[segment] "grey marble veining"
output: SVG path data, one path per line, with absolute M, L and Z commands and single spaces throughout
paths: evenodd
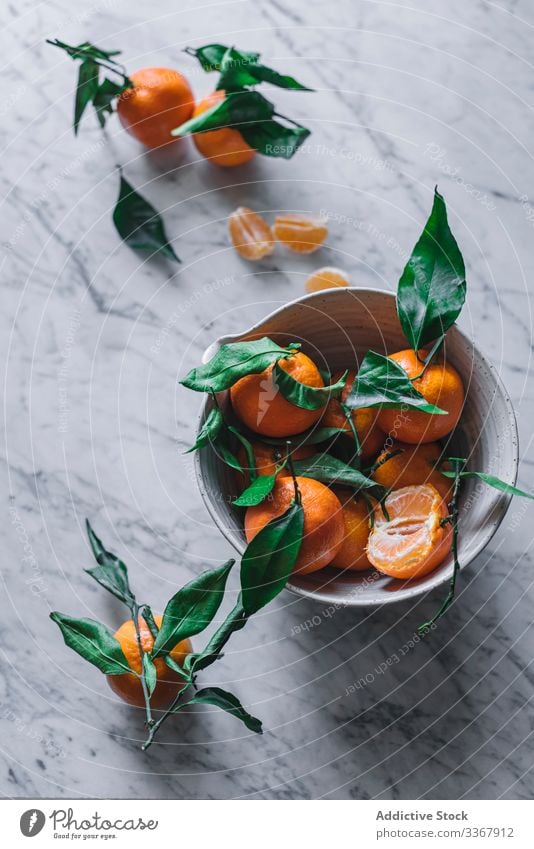
M 1 792 L 9 796 L 216 798 L 531 798 L 533 791 L 532 506 L 516 501 L 487 551 L 463 573 L 457 602 L 432 638 L 410 647 L 416 625 L 433 611 L 438 597 L 422 599 L 416 606 L 364 612 L 332 611 L 285 593 L 234 638 L 224 659 L 210 669 L 210 683 L 231 687 L 266 724 L 264 737 L 251 736 L 224 713 L 189 714 L 169 724 L 148 755 L 141 755 L 142 717 L 116 700 L 99 673 L 66 649 L 47 613 L 53 608 L 119 625 L 120 607 L 82 573 L 92 563 L 82 529 L 85 515 L 128 564 L 138 594 L 160 610 L 175 587 L 209 564 L 221 562 L 232 553 L 210 521 L 193 481 L 191 459 L 179 453 L 191 440 L 199 399 L 176 384 L 213 338 L 245 327 L 277 305 L 301 294 L 306 273 L 320 265 L 342 265 L 357 285 L 393 287 L 427 214 L 435 182 L 446 196 L 452 224 L 468 263 L 469 297 L 461 323 L 497 367 L 516 405 L 521 441 L 520 485 L 534 486 L 531 304 L 534 224 L 534 82 L 531 50 L 534 14 L 529 2 L 430 2 L 230 0 L 209 5 L 163 0 L 155 5 L 116 1 L 24 3 L 3 7 L 0 189 L 2 197 L 2 307 L 0 311 L 5 429 L 1 452 L 3 502 L 0 703 Z M 75 65 L 44 42 L 46 36 L 122 48 L 128 69 L 157 64 L 182 68 L 200 95 L 211 83 L 181 51 L 185 45 L 219 40 L 262 51 L 266 60 L 316 88 L 316 93 L 275 92 L 278 106 L 314 129 L 308 144 L 291 163 L 264 158 L 236 171 L 218 171 L 187 146 L 182 160 L 165 165 L 148 156 L 111 119 L 105 139 L 89 114 L 75 140 L 71 127 Z M 228 245 L 225 218 L 239 203 L 261 210 L 321 210 L 332 219 L 328 245 L 313 257 L 299 258 L 280 251 L 257 267 L 240 260 Z M 127 177 L 162 211 L 183 264 L 146 263 L 119 242 L 109 220 L 117 188 L 116 162 L 122 162 Z M 399 655 L 385 674 L 380 664 Z

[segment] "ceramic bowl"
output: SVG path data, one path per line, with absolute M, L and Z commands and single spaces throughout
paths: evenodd
M 368 349 L 383 353 L 390 353 L 408 347 L 398 321 L 394 294 L 383 290 L 348 288 L 328 290 L 303 297 L 278 309 L 254 326 L 237 335 L 220 338 L 206 350 L 203 361 L 210 359 L 222 344 L 268 336 L 280 344 L 301 341 L 303 351 L 312 357 L 319 367 L 328 366 L 330 370 L 356 368 Z M 512 484 L 516 481 L 518 458 L 517 428 L 512 404 L 494 368 L 457 327 L 452 327 L 446 336 L 446 355 L 462 376 L 466 390 L 466 402 L 461 421 L 451 440 L 451 449 L 455 456 L 468 457 L 470 469 L 491 473 Z M 330 567 L 307 575 L 293 577 L 287 585 L 293 592 L 325 602 L 349 606 L 371 606 L 412 599 L 437 587 L 451 578 L 453 561 L 450 557 L 431 573 L 415 581 L 398 581 L 374 572 L 341 572 Z M 509 505 L 510 497 L 474 479 L 465 479 L 460 505 L 461 523 L 459 558 L 464 569 L 486 546 L 499 526 Z M 242 524 L 244 511 L 231 505 L 232 498 L 237 496 L 235 473 L 219 460 L 210 445 L 196 454 L 196 473 L 202 495 L 215 524 L 241 555 L 246 547 Z M 199 428 L 210 409 L 212 402 L 208 397 L 200 414 Z

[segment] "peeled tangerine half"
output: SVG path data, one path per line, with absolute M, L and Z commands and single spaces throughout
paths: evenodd
M 450 551 L 452 539 L 452 528 L 450 522 L 442 524 L 442 520 L 448 515 L 447 505 L 437 490 L 431 485 L 419 485 L 405 487 L 394 491 L 386 498 L 385 503 L 388 519 L 378 504 L 374 511 L 374 528 L 370 534 L 367 549 L 367 555 L 370 562 L 381 572 L 395 578 L 406 579 L 420 577 L 432 571 L 442 562 Z
M 264 219 L 257 213 L 246 207 L 238 207 L 230 216 L 228 222 L 230 236 L 235 249 L 239 255 L 248 260 L 256 261 L 273 253 L 274 245 L 273 235 L 271 229 Z

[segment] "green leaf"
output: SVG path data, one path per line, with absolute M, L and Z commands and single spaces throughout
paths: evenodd
M 99 84 L 99 66 L 93 59 L 87 59 L 81 63 L 79 68 L 74 111 L 74 121 L 73 123 L 75 135 L 77 135 L 81 119 L 86 108 L 93 100 L 98 90 Z
M 186 387 L 195 391 L 206 392 L 218 392 L 229 388 L 242 377 L 252 373 L 259 373 L 277 360 L 291 355 L 296 352 L 296 345 L 291 348 L 282 348 L 266 336 L 258 340 L 224 344 L 207 363 L 192 369 L 180 383 Z
M 191 654 L 186 657 L 184 665 L 186 670 L 190 670 L 194 674 L 210 665 L 222 656 L 222 650 L 228 641 L 232 634 L 244 627 L 248 618 L 245 612 L 242 602 L 242 595 L 240 594 L 238 601 L 232 610 L 210 639 L 208 643 L 200 653 L 195 654 Z
M 155 665 L 149 653 L 144 652 L 142 656 L 143 675 L 145 680 L 149 696 L 151 697 L 155 688 L 157 680 L 157 674 Z
M 253 481 L 257 478 L 257 474 L 254 451 L 251 442 L 236 428 L 230 425 L 227 430 L 234 435 L 242 445 L 245 451 L 248 465 L 247 469 L 249 473 L 250 480 Z M 243 472 L 242 467 L 239 471 Z
M 152 205 L 139 194 L 134 189 L 121 174 L 119 196 L 113 214 L 113 221 L 120 236 L 132 249 L 146 253 L 154 253 L 160 251 L 167 258 L 180 262 L 168 240 L 161 217 Z
M 256 733 L 262 733 L 262 722 L 248 713 L 234 695 L 217 687 L 209 687 L 198 691 L 189 701 L 178 704 L 172 712 L 175 713 L 192 704 L 204 704 L 213 705 L 231 714 L 243 722 L 248 729 Z
M 152 650 L 152 658 L 167 654 L 182 640 L 201 632 L 212 620 L 221 604 L 228 575 L 236 560 L 231 559 L 223 565 L 215 569 L 207 571 L 180 589 L 170 600 L 167 604 L 164 612 L 160 629 Z
M 222 413 L 218 407 L 214 406 L 208 414 L 200 430 L 194 445 L 184 453 L 189 453 L 199 449 L 209 443 L 214 442 L 222 427 L 224 422 Z
M 360 471 L 345 463 L 341 460 L 328 454 L 319 453 L 310 458 L 294 461 L 294 468 L 296 476 L 308 477 L 326 484 L 345 485 L 358 490 L 368 490 L 374 492 L 377 498 L 383 497 L 386 492 L 385 488 L 379 485 L 373 480 L 367 477 Z
M 250 616 L 267 604 L 279 594 L 284 587 L 293 569 L 302 543 L 304 520 L 303 508 L 299 503 L 293 503 L 284 514 L 272 520 L 260 530 L 248 545 L 243 555 L 241 563 L 241 582 L 243 606 L 246 615 Z
M 347 370 L 336 383 L 325 387 L 312 387 L 297 381 L 276 362 L 274 366 L 272 375 L 274 384 L 279 390 L 284 398 L 300 408 L 311 410 L 316 410 L 325 406 L 331 398 L 338 396 L 345 386 L 348 373 Z
M 121 50 L 106 51 L 88 42 L 84 42 L 76 46 L 69 45 L 57 39 L 46 39 L 46 43 L 56 46 L 63 50 L 74 60 L 83 60 L 90 58 L 94 60 L 107 61 L 115 65 L 119 68 L 122 67 L 112 58 L 120 54 Z
M 113 114 L 112 102 L 124 91 L 131 87 L 130 84 L 118 84 L 107 78 L 105 78 L 96 91 L 93 98 L 93 105 L 96 111 L 101 128 L 105 126 L 106 114 Z
M 416 245 L 399 281 L 397 295 L 397 311 L 403 331 L 411 347 L 416 350 L 442 335 L 456 320 L 464 304 L 466 293 L 465 267 L 462 255 L 448 224 L 445 201 L 436 188 L 432 211 L 423 232 Z
M 184 680 L 189 681 L 190 679 L 187 671 L 186 671 L 174 660 L 170 654 L 164 656 L 164 661 L 167 666 L 176 673 L 181 676 Z M 187 654 L 186 659 L 190 656 Z
M 295 436 L 291 437 L 291 441 L 295 441 L 299 447 L 306 445 L 313 445 L 322 443 L 342 434 L 347 435 L 346 429 L 339 427 L 316 427 Z M 262 442 L 275 446 L 287 446 L 288 438 L 274 438 L 262 436 Z
M 66 645 L 72 649 L 107 675 L 116 675 L 132 672 L 120 644 L 107 627 L 101 623 L 91 619 L 76 619 L 57 612 L 51 612 L 50 617 L 60 628 Z
M 273 119 L 266 119 L 238 127 L 239 131 L 247 143 L 261 154 L 278 158 L 290 159 L 304 142 L 311 134 L 310 130 L 297 124 L 288 127 Z
M 204 132 L 229 127 L 242 131 L 243 127 L 253 122 L 269 120 L 274 116 L 274 105 L 258 92 L 249 90 L 230 93 L 222 100 L 211 108 L 190 119 L 180 126 L 172 130 L 171 135 L 176 136 L 183 136 L 192 133 Z
M 204 71 L 209 72 L 221 70 L 223 59 L 228 50 L 228 46 L 217 44 L 209 44 L 195 49 L 186 47 L 185 52 L 197 58 L 201 65 Z M 244 52 L 240 51 L 241 55 L 246 58 L 250 63 L 259 60 L 260 53 Z
M 105 549 L 102 543 L 93 530 L 88 520 L 86 518 L 86 527 L 93 555 L 99 565 L 91 569 L 84 570 L 102 586 L 120 600 L 130 607 L 136 601 L 129 584 L 127 566 L 117 557 Z
M 477 478 L 481 480 L 494 488 L 507 494 L 534 499 L 534 494 L 529 493 L 503 481 L 497 477 L 486 473 L 474 471 L 463 471 L 457 472 L 440 468 L 440 473 L 449 478 L 454 478 L 458 476 L 462 478 Z M 452 462 L 458 458 L 448 458 L 448 462 Z M 466 464 L 466 459 L 461 461 Z
M 429 403 L 425 399 L 414 387 L 407 374 L 400 365 L 388 357 L 368 350 L 363 360 L 345 404 L 349 409 L 358 409 L 366 407 L 373 407 L 396 408 L 405 406 L 431 414 L 447 414 L 443 410 Z
M 312 91 L 301 84 L 292 77 L 287 75 L 283 75 L 272 69 L 258 62 L 259 54 L 246 53 L 233 47 L 228 47 L 220 60 L 220 67 L 221 75 L 216 87 L 220 90 L 231 91 L 239 90 L 249 86 L 254 86 L 264 81 L 279 87 L 289 89 L 307 91 Z
M 254 506 L 262 502 L 273 490 L 277 477 L 277 473 L 270 475 L 259 475 L 251 484 L 233 503 L 234 506 L 245 507 Z

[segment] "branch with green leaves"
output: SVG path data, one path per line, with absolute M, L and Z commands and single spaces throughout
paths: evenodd
M 73 127 L 77 136 L 82 117 L 89 105 L 93 106 L 101 128 L 105 128 L 106 118 L 115 111 L 114 105 L 118 98 L 134 86 L 123 66 L 116 61 L 114 57 L 121 54 L 119 50 L 106 51 L 88 42 L 73 46 L 54 38 L 46 42 L 61 49 L 73 60 L 80 62 L 75 98 Z M 170 260 L 180 262 L 168 238 L 162 218 L 155 208 L 123 177 L 122 168 L 118 167 L 119 175 L 119 191 L 112 218 L 116 230 L 122 240 L 134 250 L 142 254 L 152 256 L 157 254 Z M 108 77 L 100 78 L 101 69 L 111 72 L 118 78 L 119 83 Z
M 227 579 L 235 561 L 231 559 L 219 567 L 206 571 L 177 591 L 167 603 L 159 628 L 149 605 L 139 603 L 131 587 L 127 568 L 123 561 L 106 549 L 88 522 L 87 529 L 91 549 L 97 563 L 96 567 L 86 570 L 89 575 L 127 607 L 134 624 L 141 671 L 132 668 L 117 637 L 102 623 L 92 619 L 79 619 L 54 611 L 50 615 L 61 631 L 65 644 L 108 676 L 133 675 L 142 688 L 146 717 L 147 737 L 142 747 L 145 751 L 152 743 L 160 727 L 167 719 L 193 704 L 213 705 L 231 714 L 253 732 L 262 733 L 262 723 L 244 708 L 235 695 L 217 687 L 197 688 L 197 675 L 223 656 L 222 651 L 232 634 L 243 628 L 250 617 L 275 598 L 285 585 L 294 566 L 301 545 L 303 532 L 303 512 L 295 479 L 295 500 L 284 514 L 268 523 L 247 547 L 241 563 L 241 586 L 237 603 L 201 651 L 187 654 L 182 666 L 173 659 L 172 652 L 182 642 L 201 633 L 213 622 L 223 600 Z M 155 718 L 151 700 L 159 682 L 154 661 L 159 658 L 182 680 L 173 699 L 159 718 Z M 151 648 L 146 649 L 141 638 L 139 622 L 141 616 L 152 636 Z
M 448 457 L 444 460 L 441 473 L 454 481 L 448 516 L 443 519 L 442 523 L 450 523 L 453 531 L 451 549 L 453 560 L 453 570 L 447 595 L 431 619 L 421 624 L 417 630 L 420 635 L 425 635 L 430 629 L 446 612 L 454 600 L 458 575 L 461 567 L 458 555 L 458 539 L 460 518 L 459 507 L 460 489 L 462 479 L 475 478 L 502 492 L 511 496 L 519 496 L 534 500 L 534 495 L 505 482 L 493 475 L 482 472 L 466 470 L 467 458 Z
M 248 145 L 263 155 L 290 159 L 310 134 L 310 130 L 293 120 L 277 112 L 273 103 L 255 89 L 262 82 L 293 91 L 313 91 L 290 76 L 281 74 L 259 62 L 260 54 L 239 50 L 232 46 L 211 44 L 198 48 L 185 48 L 188 54 L 197 58 L 203 70 L 207 72 L 219 71 L 220 76 L 215 90 L 225 91 L 225 97 L 217 104 L 189 120 L 173 131 L 173 136 L 182 136 L 230 127 L 240 133 Z

